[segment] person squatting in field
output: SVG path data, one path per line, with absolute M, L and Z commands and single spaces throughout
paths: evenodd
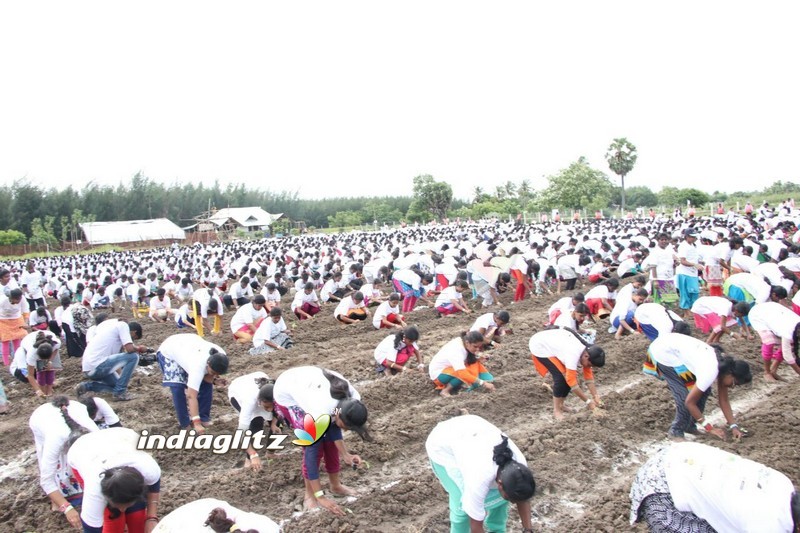
M 493 391 L 495 387 L 492 382 L 494 378 L 485 367 L 478 355 L 484 348 L 484 337 L 479 331 L 470 331 L 461 336 L 454 338 L 442 347 L 434 356 L 429 365 L 429 376 L 442 397 L 449 397 L 458 392 L 465 386 L 467 391 L 482 388 L 488 391 Z

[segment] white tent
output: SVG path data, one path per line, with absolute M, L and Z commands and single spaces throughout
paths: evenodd
M 158 240 L 185 240 L 185 232 L 174 223 L 165 218 L 160 219 L 104 222 L 81 223 L 80 227 L 89 244 L 109 244 Z
M 237 226 L 250 229 L 256 228 L 261 229 L 265 229 L 271 224 L 280 218 L 283 214 L 271 214 L 258 207 L 245 207 L 241 208 L 227 208 L 221 209 L 208 219 L 218 226 L 222 226 L 232 220 Z

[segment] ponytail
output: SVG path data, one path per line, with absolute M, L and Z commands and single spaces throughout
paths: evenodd
M 493 448 L 493 460 L 498 466 L 496 477 L 496 481 L 501 484 L 504 493 L 508 500 L 514 503 L 524 502 L 532 498 L 535 492 L 535 482 L 532 471 L 525 465 L 514 460 L 514 455 L 513 451 L 509 446 L 509 441 L 507 435 L 502 435 L 501 443 L 497 445 Z
M 349 399 L 351 396 L 348 382 L 343 378 L 335 375 L 331 372 L 325 369 L 322 369 L 323 375 L 327 378 L 330 383 L 330 394 L 333 399 L 340 400 Z
M 68 439 L 68 446 L 70 446 L 80 437 L 88 432 L 88 430 L 79 424 L 72 418 L 68 412 L 68 407 L 71 401 L 65 396 L 61 395 L 53 398 L 50 404 L 59 409 L 66 424 L 70 431 Z
M 493 460 L 498 466 L 500 470 L 507 464 L 513 460 L 513 451 L 509 447 L 508 442 L 508 438 L 506 435 L 502 435 L 501 443 L 497 445 L 493 448 Z

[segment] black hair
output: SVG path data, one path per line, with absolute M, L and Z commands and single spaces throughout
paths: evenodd
M 483 344 L 484 338 L 482 334 L 478 331 L 469 331 L 461 335 L 464 343 Z M 474 364 L 478 359 L 476 354 L 472 352 L 467 351 L 466 363 L 469 365 Z
M 394 292 L 389 295 L 388 300 L 393 301 L 398 301 L 402 300 L 402 296 L 398 293 L 396 292 Z
M 360 291 L 356 291 L 352 296 L 353 301 L 356 302 L 361 302 L 364 300 L 364 296 L 362 292 Z
M 70 431 L 68 439 L 68 445 L 70 446 L 80 437 L 88 432 L 88 430 L 76 422 L 69 414 L 67 409 L 71 401 L 66 396 L 60 395 L 53 398 L 50 405 L 52 405 L 60 410 L 66 424 Z
M 503 490 L 508 497 L 508 500 L 514 503 L 526 501 L 532 498 L 535 492 L 536 486 L 532 471 L 528 467 L 514 460 L 513 453 L 508 444 L 508 436 L 502 435 L 501 443 L 497 445 L 493 448 L 493 460 L 498 466 L 496 478 L 502 485 Z
M 504 324 L 508 324 L 510 321 L 510 315 L 507 311 L 503 310 L 496 312 L 496 314 L 498 319 L 504 323 Z
M 743 301 L 739 302 L 733 302 L 733 310 L 742 315 L 747 316 L 751 310 L 751 306 L 748 302 Z
M 674 321 L 673 324 L 673 328 L 672 332 L 675 333 L 691 336 L 691 328 L 687 322 L 683 321 Z
M 410 341 L 415 342 L 418 340 L 420 335 L 418 329 L 414 326 L 409 326 L 395 335 L 394 348 L 399 350 L 404 338 L 408 338 Z
M 128 324 L 129 328 L 129 331 L 136 334 L 137 338 L 141 338 L 143 333 L 142 326 L 137 322 L 133 321 Z
M 282 315 L 282 310 L 278 307 L 273 307 L 270 311 L 269 316 L 272 317 L 281 317 Z
M 229 365 L 229 360 L 227 355 L 223 352 L 219 351 L 216 347 L 212 347 L 209 351 L 209 356 L 207 363 L 211 370 L 221 375 L 227 373 Z
M 752 381 L 752 375 L 750 367 L 748 363 L 742 360 L 738 360 L 728 355 L 721 355 L 717 345 L 714 349 L 718 351 L 718 370 L 719 376 L 732 375 L 738 385 L 747 384 Z
M 790 501 L 790 507 L 793 523 L 793 531 L 797 531 L 798 527 L 800 527 L 800 495 L 796 491 L 792 493 Z
M 253 303 L 263 305 L 266 303 L 266 299 L 263 295 L 259 294 L 253 298 Z
M 788 294 L 785 288 L 781 286 L 772 286 L 770 292 L 771 296 L 773 296 L 778 299 L 783 299 L 787 298 Z
M 95 402 L 94 397 L 84 397 L 84 398 L 77 400 L 81 403 L 86 406 L 89 417 L 93 420 L 98 412 L 98 408 Z
M 792 352 L 796 360 L 798 357 L 798 352 L 800 349 L 800 323 L 797 323 L 793 331 L 792 338 Z
M 138 470 L 130 466 L 123 466 L 105 470 L 101 475 L 101 491 L 103 496 L 112 504 L 129 504 L 145 500 L 147 488 L 144 478 Z M 110 513 L 112 519 L 117 517 L 122 513 L 112 506 Z
M 642 288 L 640 288 L 634 292 L 634 294 L 644 298 L 646 298 L 650 295 L 649 294 L 646 289 Z
M 349 384 L 345 379 L 334 374 L 330 371 L 326 369 L 322 369 L 323 374 L 330 383 L 330 394 L 333 399 L 342 400 L 349 399 L 351 396 L 349 388 Z
M 207 311 L 212 313 L 212 314 L 217 312 L 218 310 L 219 304 L 217 300 L 217 299 L 212 297 L 208 302 L 207 307 Z
M 589 315 L 591 311 L 590 310 L 588 306 L 584 303 L 578 303 L 574 308 L 574 312 L 576 312 L 580 314 Z
M 574 301 L 583 302 L 585 301 L 585 297 L 583 293 L 579 292 L 576 293 L 571 296 Z
M 23 293 L 21 289 L 12 289 L 9 294 L 9 299 L 21 299 L 23 295 Z
M 227 516 L 227 514 L 225 510 L 221 508 L 216 508 L 212 510 L 204 524 L 216 533 L 227 533 L 234 527 L 235 521 Z M 255 530 L 251 529 L 245 531 L 240 529 L 237 530 L 241 533 L 259 533 Z
M 258 396 L 258 401 L 263 402 L 268 402 L 272 403 L 274 400 L 273 392 L 274 388 L 274 384 L 267 379 L 267 382 L 262 384 L 259 389 Z M 257 385 L 259 381 L 263 381 L 262 377 L 261 380 L 257 380 Z

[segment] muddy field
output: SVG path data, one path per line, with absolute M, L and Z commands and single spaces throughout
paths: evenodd
M 577 411 L 558 424 L 552 419 L 552 400 L 533 368 L 527 346 L 530 335 L 540 330 L 555 296 L 547 296 L 508 306 L 515 334 L 495 352 L 487 366 L 497 379 L 494 393 L 472 392 L 445 400 L 436 395 L 426 373 L 413 372 L 392 378 L 377 378 L 372 351 L 388 332 L 374 330 L 370 323 L 342 326 L 332 318 L 333 307 L 327 307 L 315 320 L 296 323 L 294 349 L 259 357 L 251 356 L 227 334 L 230 312 L 225 317 L 223 334 L 215 340 L 228 351 L 231 361 L 230 378 L 261 369 L 274 378 L 292 365 L 322 365 L 340 372 L 354 383 L 370 410 L 370 427 L 375 443 L 362 443 L 356 434 L 344 433 L 349 449 L 369 462 L 369 468 L 343 471 L 343 482 L 359 492 L 357 499 L 338 500 L 348 511 L 346 517 L 336 517 L 324 511 L 302 512 L 303 489 L 299 449 L 287 449 L 258 474 L 240 469 L 241 452 L 218 456 L 206 451 L 163 451 L 154 453 L 162 468 L 161 515 L 186 502 L 203 497 L 221 498 L 244 510 L 265 514 L 283 525 L 285 531 L 380 532 L 384 531 L 429 532 L 449 531 L 447 497 L 428 466 L 424 448 L 425 438 L 435 424 L 464 410 L 486 418 L 511 436 L 527 457 L 537 479 L 537 492 L 533 502 L 534 528 L 543 531 L 628 531 L 628 494 L 633 474 L 649 453 L 668 443 L 664 436 L 675 411 L 666 385 L 640 372 L 647 341 L 643 336 L 615 341 L 601 326 L 597 341 L 606 349 L 607 365 L 596 373 L 598 387 L 607 407 L 602 418 L 587 412 L 574 397 L 566 403 Z M 774 385 L 765 383 L 760 372 L 760 353 L 757 341 L 729 344 L 729 352 L 747 359 L 753 365 L 754 383 L 734 390 L 731 398 L 738 420 L 754 434 L 739 443 L 722 442 L 713 437 L 700 439 L 776 468 L 795 480 L 800 479 L 800 450 L 794 442 L 799 435 L 800 408 L 797 404 L 799 379 L 787 366 L 780 370 L 787 381 Z M 52 511 L 38 484 L 38 472 L 28 418 L 41 401 L 33 396 L 29 386 L 16 382 L 5 372 L 2 379 L 13 407 L 10 414 L 0 417 L 0 531 L 66 532 L 66 519 Z M 162 387 L 157 366 L 149 374 L 137 373 L 129 389 L 138 399 L 115 405 L 125 427 L 171 433 L 178 428 L 168 390 Z M 441 345 L 468 328 L 475 316 L 436 319 L 433 309 L 418 309 L 407 320 L 420 328 L 422 352 L 427 363 Z M 237 418 L 224 390 L 216 390 L 212 415 L 216 423 L 210 433 L 235 430 Z M 65 369 L 58 377 L 58 392 L 71 394 L 80 377 L 80 360 L 64 358 Z M 157 348 L 161 340 L 178 331 L 171 324 L 161 325 L 144 320 L 144 344 Z M 723 418 L 713 398 L 706 415 L 717 425 Z M 520 531 L 521 527 L 512 508 L 508 531 Z M 128 310 L 118 315 L 130 319 Z

